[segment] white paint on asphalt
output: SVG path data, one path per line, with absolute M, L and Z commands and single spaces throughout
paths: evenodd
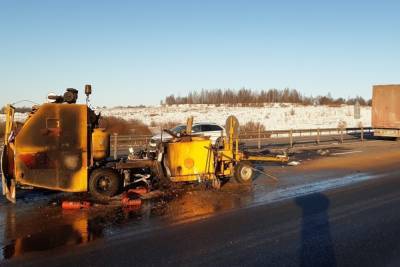
M 364 151 L 358 150 L 354 150 L 356 151 L 343 152 L 333 153 L 330 155 L 345 155 L 349 154 L 360 153 Z
M 346 186 L 360 182 L 369 180 L 377 178 L 383 175 L 371 175 L 364 173 L 360 173 L 358 174 L 345 176 L 343 177 L 310 183 L 299 185 L 278 189 L 268 193 L 260 192 L 255 194 L 254 203 L 256 205 L 260 204 L 276 202 L 284 200 L 321 192 L 328 190 L 342 187 Z

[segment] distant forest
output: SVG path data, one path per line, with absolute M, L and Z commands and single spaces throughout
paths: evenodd
M 236 91 L 235 90 L 225 89 L 203 90 L 200 92 L 191 92 L 186 96 L 180 96 L 170 95 L 166 97 L 164 101 L 161 101 L 161 104 L 171 105 L 180 104 L 213 104 L 218 105 L 225 104 L 230 105 L 255 106 L 267 103 L 293 103 L 305 105 L 338 105 L 345 104 L 354 105 L 357 101 L 361 106 L 371 105 L 372 100 L 366 100 L 362 97 L 358 96 L 354 98 L 350 98 L 346 99 L 342 98 L 333 98 L 329 93 L 325 96 L 305 96 L 295 89 L 289 89 L 287 88 L 282 90 L 274 89 L 256 91 L 249 89 L 243 88 Z

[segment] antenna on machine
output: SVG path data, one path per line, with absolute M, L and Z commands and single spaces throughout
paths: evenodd
M 92 93 L 92 89 L 90 84 L 86 84 L 85 87 L 86 103 L 88 106 L 90 99 L 89 101 L 89 97 Z

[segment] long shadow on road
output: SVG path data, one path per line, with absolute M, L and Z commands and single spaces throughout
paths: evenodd
M 328 212 L 330 202 L 327 197 L 320 193 L 316 193 L 311 195 L 296 198 L 295 201 L 298 206 L 302 209 L 301 242 L 301 246 L 299 250 L 300 266 L 336 266 L 336 262 L 333 244 L 331 236 Z

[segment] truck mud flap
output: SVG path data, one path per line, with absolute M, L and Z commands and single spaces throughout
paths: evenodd
M 13 203 L 16 203 L 16 186 L 15 179 L 12 178 L 9 174 L 9 164 L 8 149 L 7 145 L 4 145 L 3 150 L 1 156 L 1 162 L 2 182 L 2 189 L 3 195 L 5 195 L 8 200 Z

